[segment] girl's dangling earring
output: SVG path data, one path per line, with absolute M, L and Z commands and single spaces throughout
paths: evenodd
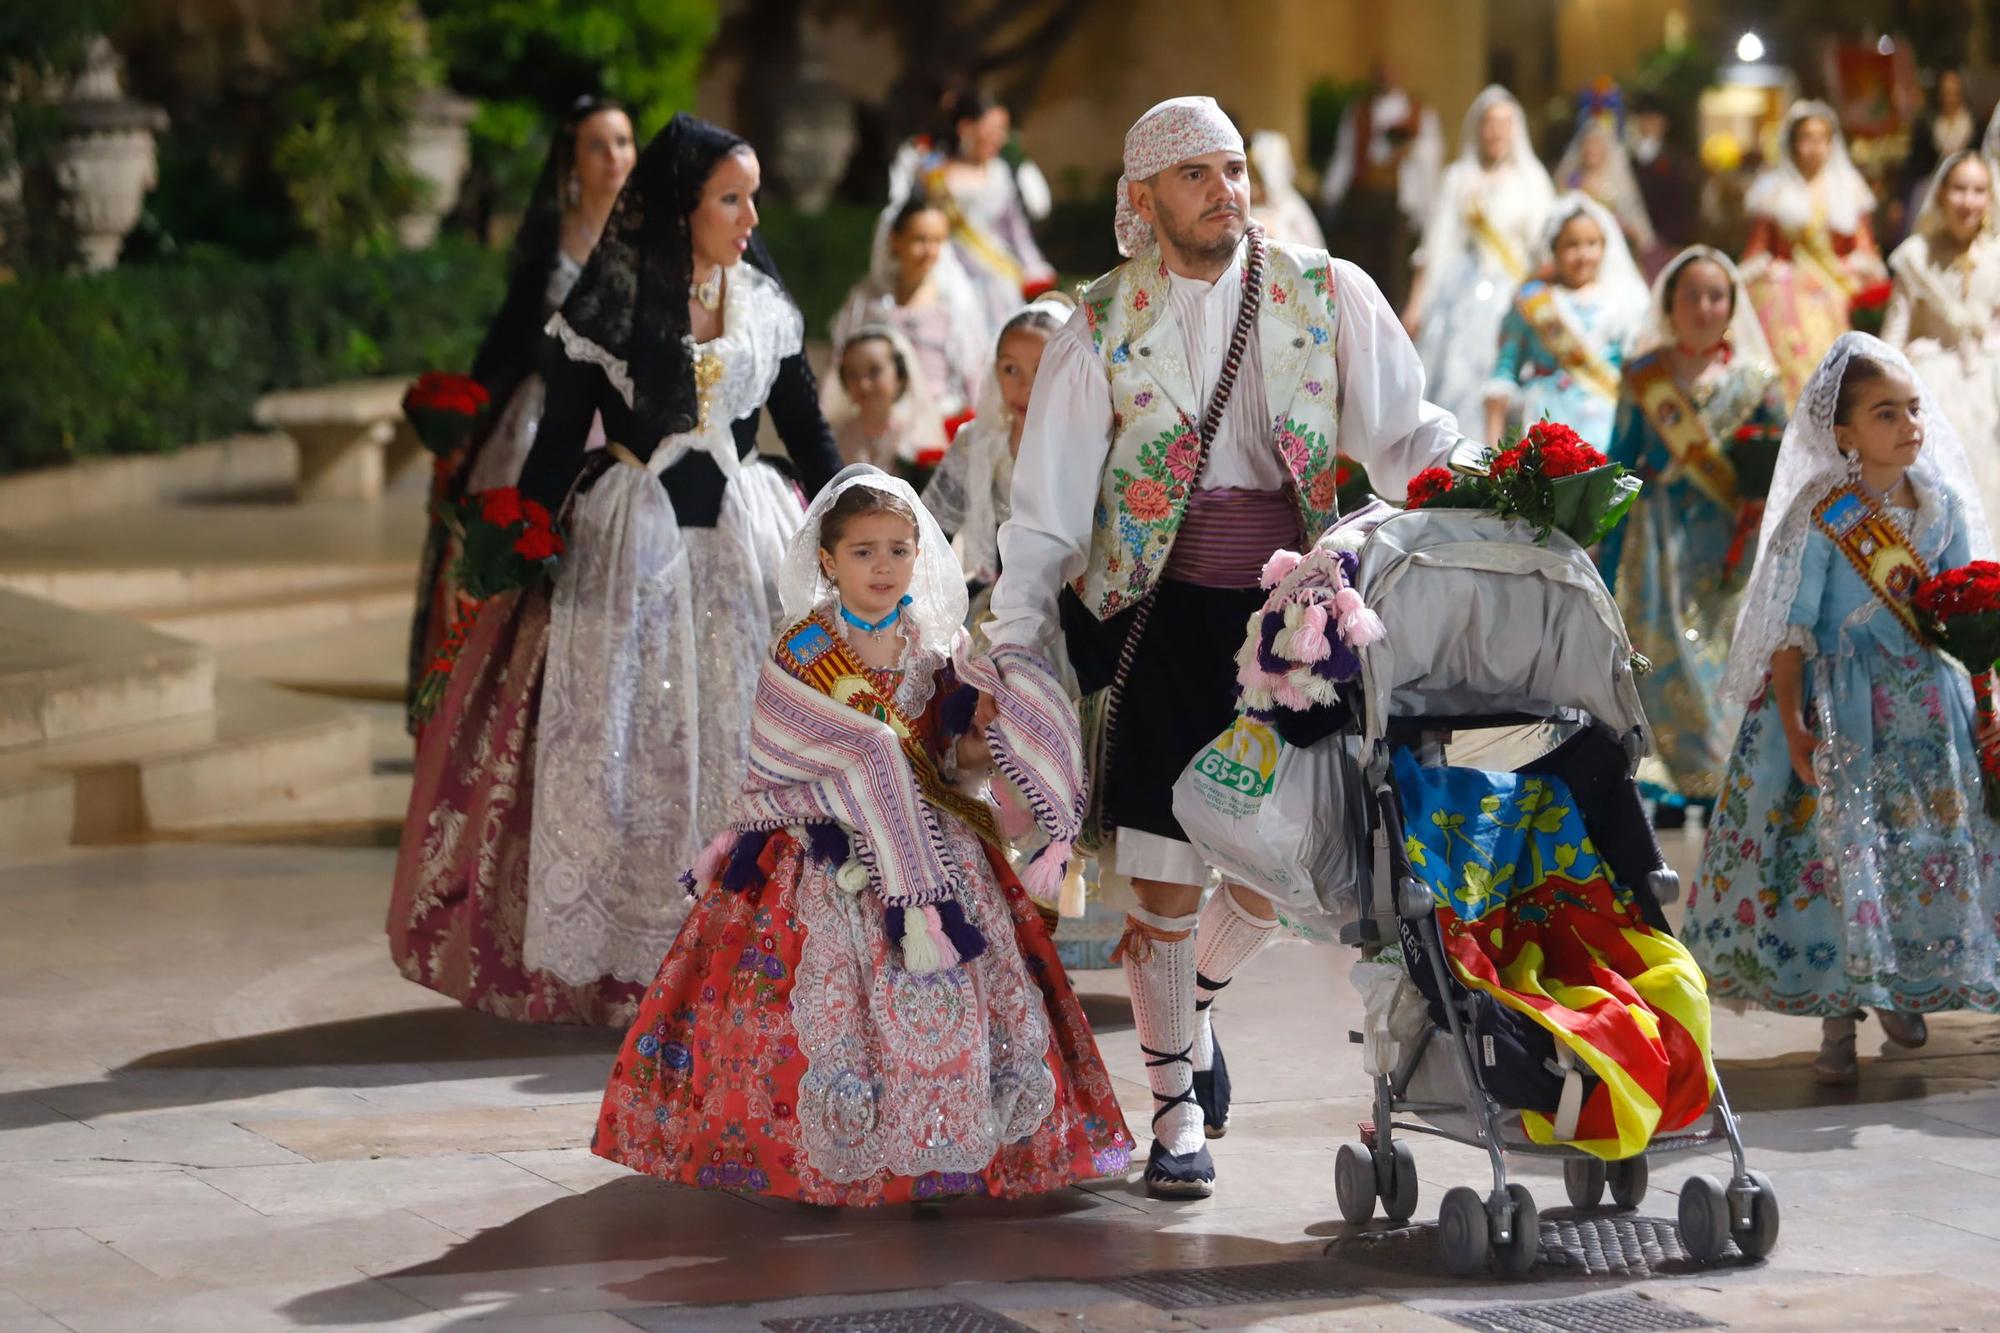
M 1846 479 L 1851 484 L 1858 484 L 1862 478 L 1861 462 L 1858 452 L 1850 451 L 1843 451 Z
M 566 204 L 570 208 L 575 208 L 580 205 L 582 192 L 580 178 L 572 172 L 568 178 L 565 193 Z

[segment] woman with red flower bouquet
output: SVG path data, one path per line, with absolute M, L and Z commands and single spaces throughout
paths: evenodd
M 1965 670 L 1933 646 L 1934 629 L 1914 603 L 1932 575 L 1993 556 L 1993 542 L 1959 438 L 1902 355 L 1867 334 L 1841 337 L 1805 389 L 1777 460 L 1760 547 L 1731 648 L 1723 689 L 1748 707 L 1727 767 L 1682 935 L 1707 972 L 1713 996 L 1823 1020 L 1815 1072 L 1823 1083 L 1852 1083 L 1857 1076 L 1855 1019 L 1872 1008 L 1891 1042 L 1914 1047 L 1926 1040 L 1924 1013 L 1951 1009 L 2000 1010 L 2000 833 L 1981 792 L 1981 753 L 2000 740 L 2000 726 L 1980 720 Z
M 434 507 L 445 512 L 467 494 L 515 485 L 544 408 L 544 388 L 535 368 L 546 320 L 562 305 L 591 252 L 637 155 L 633 128 L 625 110 L 615 99 L 580 98 L 557 130 L 514 243 L 505 298 L 474 359 L 471 376 L 497 410 L 488 428 L 457 457 L 442 457 Z M 452 571 L 456 554 L 444 513 L 433 512 L 425 545 L 409 657 L 409 700 L 413 708 L 417 690 L 457 609 Z
M 679 115 L 641 154 L 574 289 L 548 328 L 541 361 L 547 404 L 520 481 L 521 500 L 559 514 L 565 549 L 555 579 L 497 596 L 481 613 L 420 744 L 389 922 L 393 954 L 407 976 L 488 1012 L 531 1021 L 624 1024 L 688 909 L 677 878 L 694 859 L 701 830 L 717 826 L 744 773 L 751 694 L 778 616 L 775 573 L 804 509 L 796 486 L 756 453 L 757 421 L 767 405 L 805 486 L 816 491 L 838 466 L 803 350 L 803 321 L 754 235 L 759 164 L 748 143 L 706 122 Z M 597 419 L 610 443 L 585 456 Z
M 1761 328 L 1733 265 L 1721 252 L 1697 245 L 1674 257 L 1655 282 L 1650 320 L 1625 371 L 1610 456 L 1649 479 L 1627 522 L 1605 539 L 1597 557 L 1637 650 L 1653 664 L 1639 685 L 1657 748 L 1639 774 L 1648 796 L 1670 806 L 1712 803 L 1741 712 L 1718 693 L 1776 450 L 1786 419 L 1783 390 Z

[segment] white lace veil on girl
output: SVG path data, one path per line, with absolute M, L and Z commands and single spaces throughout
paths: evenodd
M 1851 160 L 1837 112 L 1824 101 L 1802 99 L 1794 103 L 1785 117 L 1779 141 L 1780 161 L 1759 173 L 1745 196 L 1744 206 L 1748 215 L 1769 217 L 1793 232 L 1813 221 L 1813 184 L 1821 184 L 1820 201 L 1825 207 L 1825 226 L 1840 234 L 1853 234 L 1875 209 L 1875 195 Z M 1828 158 L 1815 181 L 1809 183 L 1794 161 L 1793 143 L 1798 124 L 1807 119 L 1818 119 L 1830 128 L 1831 142 Z
M 869 464 L 852 464 L 841 471 L 817 496 L 791 542 L 779 573 L 779 591 L 787 623 L 797 622 L 824 607 L 836 607 L 838 591 L 823 573 L 820 558 L 822 524 L 829 509 L 844 492 L 856 486 L 867 486 L 899 499 L 917 519 L 918 551 L 903 619 L 913 650 L 940 665 L 951 656 L 967 613 L 968 598 L 961 566 L 940 528 L 908 483 Z M 903 669 L 913 673 L 918 663 L 906 656 Z
M 1932 237 L 1942 233 L 1945 226 L 1940 200 L 1946 180 L 1959 165 L 1968 160 L 1979 159 L 1987 169 L 1990 189 L 2000 184 L 1993 159 L 1966 149 L 1946 155 L 1929 179 L 1911 227 L 1911 234 Z M 1990 203 L 1981 231 L 1985 234 L 1993 234 L 2000 226 L 2000 210 Z
M 1587 217 L 1598 227 L 1604 238 L 1604 251 L 1596 282 L 1606 295 L 1635 322 L 1644 314 L 1648 298 L 1648 289 L 1618 222 L 1609 209 L 1582 191 L 1570 191 L 1557 198 L 1545 220 L 1535 261 L 1537 270 L 1553 265 L 1555 244 L 1564 227 L 1577 217 Z
M 1834 432 L 1841 386 L 1851 360 L 1862 356 L 1904 376 L 1919 389 L 1925 439 L 1909 477 L 1920 491 L 1950 491 L 1968 528 L 1972 559 L 1992 560 L 1995 545 L 1962 443 L 1927 388 L 1901 353 L 1869 334 L 1853 332 L 1842 335 L 1808 381 L 1785 434 L 1768 497 L 1755 565 L 1739 614 L 1722 692 L 1747 705 L 1760 689 L 1772 656 L 1793 637 L 1786 620 L 1798 591 L 1813 509 L 1829 492 L 1849 479 L 1849 462 L 1836 443 Z
M 1634 357 L 1677 342 L 1668 295 L 1677 274 L 1696 261 L 1705 261 L 1717 265 L 1726 276 L 1733 291 L 1732 314 L 1727 334 L 1733 358 L 1773 365 L 1774 358 L 1766 336 L 1735 263 L 1723 252 L 1707 245 L 1693 245 L 1679 252 L 1660 272 L 1651 287 L 1648 318 L 1633 352 Z
M 1459 154 L 1444 172 L 1429 220 L 1425 225 L 1418 264 L 1446 263 L 1464 247 L 1466 224 L 1462 201 L 1481 195 L 1477 182 L 1486 170 L 1479 155 L 1479 127 L 1486 113 L 1498 104 L 1511 108 L 1513 125 L 1509 149 L 1500 165 L 1511 179 L 1499 188 L 1545 206 L 1553 201 L 1556 191 L 1546 169 L 1535 154 L 1524 111 L 1512 93 L 1500 85 L 1489 85 L 1475 98 L 1462 121 Z
M 892 408 L 899 457 L 906 462 L 914 462 L 922 451 L 942 449 L 946 443 L 942 412 L 931 392 L 913 346 L 900 329 L 885 323 L 869 323 L 852 330 L 834 349 L 834 361 L 821 389 L 821 409 L 830 426 L 836 430 L 859 415 L 859 411 L 845 390 L 840 371 L 848 346 L 867 339 L 880 339 L 889 343 L 901 368 L 906 387 Z
M 995 478 L 1010 479 L 1014 465 L 1009 446 L 1013 422 L 1000 389 L 997 362 L 998 346 L 1015 322 L 1030 314 L 1042 315 L 1058 329 L 1075 313 L 1075 301 L 1066 294 L 1052 290 L 1010 316 L 992 350 L 994 354 L 982 379 L 973 420 L 962 428 L 924 490 L 924 501 L 942 524 L 952 528 L 954 543 L 968 578 L 991 584 L 999 575 L 998 529 L 1005 517 L 996 508 Z
M 1554 175 L 1558 188 L 1582 190 L 1581 179 L 1585 146 L 1592 137 L 1602 137 L 1607 153 L 1604 169 L 1610 197 L 1606 203 L 1621 223 L 1636 233 L 1642 246 L 1651 246 L 1655 237 L 1649 214 L 1633 168 L 1629 151 L 1619 135 L 1615 118 L 1608 115 L 1589 115 L 1583 119 L 1558 162 Z

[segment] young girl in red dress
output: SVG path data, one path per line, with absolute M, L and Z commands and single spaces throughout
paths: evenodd
M 834 1205 L 879 1205 L 965 1195 L 1024 1196 L 1125 1170 L 1132 1143 L 1084 1016 L 1035 905 L 1009 867 L 994 808 L 978 796 L 997 758 L 1055 842 L 1040 876 L 1057 880 L 1081 811 L 1080 746 L 1048 665 L 1015 648 L 976 662 L 964 658 L 965 582 L 948 544 L 906 483 L 857 464 L 821 493 L 793 547 L 780 584 L 791 626 L 780 635 L 759 681 L 749 772 L 729 824 L 687 878 L 696 901 L 629 1030 L 605 1096 L 592 1147 L 597 1154 L 674 1182 Z

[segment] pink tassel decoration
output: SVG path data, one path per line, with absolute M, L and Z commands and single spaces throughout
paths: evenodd
M 1359 649 L 1380 640 L 1387 632 L 1379 616 L 1366 606 L 1360 594 L 1350 586 L 1341 590 L 1335 595 L 1334 608 L 1339 617 L 1338 631 L 1345 642 L 1352 648 Z
M 947 934 L 937 911 L 934 907 L 925 907 L 920 914 L 926 931 L 943 967 L 951 967 L 962 961 Z
M 1267 590 L 1272 589 L 1298 566 L 1302 558 L 1300 553 L 1284 550 L 1278 550 L 1271 555 L 1263 567 L 1261 574 L 1261 586 Z
M 1298 628 L 1293 632 L 1291 642 L 1292 654 L 1296 660 L 1309 664 L 1325 660 L 1330 655 L 1331 646 L 1326 637 L 1327 612 L 1324 604 L 1314 603 L 1304 608 Z
M 1313 702 L 1306 694 L 1290 683 L 1284 683 L 1277 686 L 1272 692 L 1275 702 L 1281 706 L 1296 711 L 1306 711 L 1311 707 Z
M 1037 851 L 1023 869 L 1020 878 L 1030 896 L 1046 904 L 1056 905 L 1061 901 L 1063 881 L 1074 849 L 1071 841 L 1053 841 Z
M 692 868 L 692 874 L 696 884 L 705 885 L 712 883 L 720 874 L 726 859 L 739 835 L 733 830 L 725 830 L 709 842 L 697 857 Z

